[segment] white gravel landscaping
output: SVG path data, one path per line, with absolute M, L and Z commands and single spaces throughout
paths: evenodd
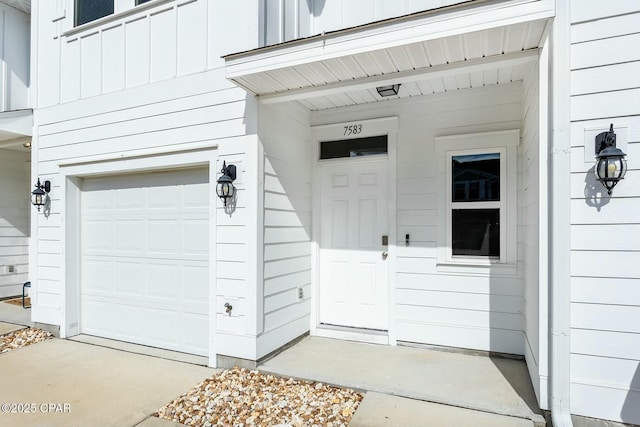
M 25 328 L 0 337 L 0 354 L 5 353 L 11 350 L 16 349 L 40 342 L 54 337 L 52 334 L 46 331 L 36 328 Z
M 350 390 L 314 382 L 282 378 L 240 368 L 235 368 L 215 374 L 159 410 L 155 415 L 162 418 L 189 426 L 230 426 L 234 427 L 257 426 L 283 426 L 300 427 L 305 426 L 346 427 L 363 398 L 363 394 Z

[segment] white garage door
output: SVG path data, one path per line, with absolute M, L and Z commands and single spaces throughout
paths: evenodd
M 81 327 L 82 333 L 201 355 L 208 355 L 208 282 L 209 196 L 208 169 L 191 169 L 189 170 L 86 179 L 83 185 L 81 208 Z

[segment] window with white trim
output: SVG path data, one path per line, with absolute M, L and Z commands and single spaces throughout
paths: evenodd
M 443 215 L 439 215 L 438 260 L 439 265 L 452 266 L 488 266 L 506 264 L 515 265 L 517 256 L 516 200 L 517 160 L 517 148 L 520 132 L 516 130 L 436 138 L 436 147 L 439 162 L 438 185 L 439 209 L 443 210 Z
M 114 13 L 114 0 L 75 0 L 75 26 L 79 26 L 83 24 L 87 23 L 112 14 Z

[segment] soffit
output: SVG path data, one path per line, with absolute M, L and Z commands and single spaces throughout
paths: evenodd
M 231 77 L 234 82 L 260 97 L 263 102 L 297 101 L 309 109 L 314 110 L 386 101 L 392 99 L 426 95 L 455 90 L 507 83 L 523 79 L 530 68 L 530 63 L 537 61 L 537 50 L 545 32 L 547 20 L 537 20 L 415 43 L 358 53 L 340 57 L 310 62 Z M 374 87 L 392 83 L 402 83 L 399 95 L 381 99 Z
M 498 0 L 482 2 L 469 2 L 441 11 L 421 13 L 346 29 L 225 56 L 227 78 L 257 96 L 262 103 L 296 101 L 313 110 L 386 101 L 392 99 L 426 95 L 455 90 L 507 83 L 522 80 L 538 59 L 538 50 L 546 37 L 549 20 L 555 13 L 553 0 Z M 376 93 L 376 86 L 402 83 L 398 96 L 383 98 Z

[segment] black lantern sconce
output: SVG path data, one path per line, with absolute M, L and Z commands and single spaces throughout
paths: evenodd
M 216 192 L 218 197 L 224 202 L 224 206 L 227 207 L 227 200 L 231 198 L 235 195 L 236 189 L 232 182 L 236 179 L 236 165 L 226 165 L 226 162 L 223 162 L 223 166 L 221 170 L 222 175 L 220 177 L 217 181 Z
M 595 171 L 597 178 L 604 186 L 607 190 L 610 196 L 613 189 L 618 182 L 625 177 L 627 169 L 627 163 L 625 159 L 626 154 L 616 147 L 616 135 L 613 129 L 612 123 L 608 132 L 603 132 L 597 135 L 595 141 L 595 149 L 597 161 Z
M 38 211 L 40 211 L 41 207 L 45 205 L 47 201 L 48 195 L 51 189 L 51 184 L 49 180 L 44 181 L 44 184 L 41 184 L 39 177 L 34 189 L 31 194 L 31 203 L 38 208 Z

